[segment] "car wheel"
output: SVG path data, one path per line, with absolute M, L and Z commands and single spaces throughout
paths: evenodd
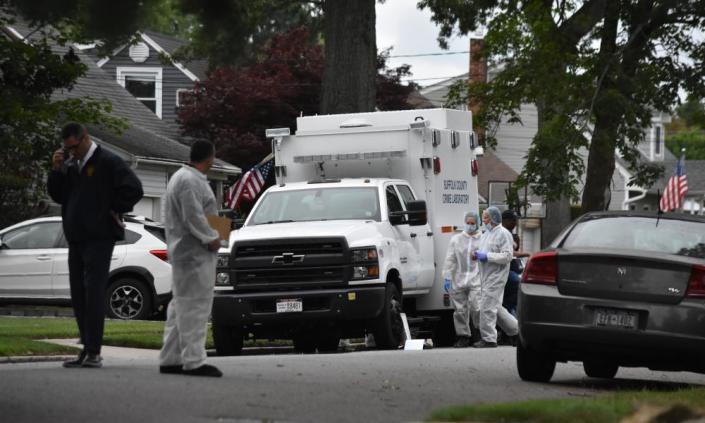
M 516 351 L 517 370 L 521 379 L 526 381 L 537 382 L 549 382 L 554 372 L 556 364 L 555 360 L 546 357 L 525 347 L 520 341 L 517 346 Z
M 120 278 L 110 284 L 107 291 L 106 302 L 107 302 L 106 313 L 109 318 L 128 320 L 143 320 L 149 317 L 152 313 L 152 300 L 151 293 L 146 284 L 139 280 L 132 278 Z
M 295 351 L 301 353 L 305 353 L 307 354 L 316 352 L 317 341 L 312 329 L 306 329 L 298 332 L 294 335 L 292 340 L 293 342 Z
M 399 347 L 404 337 L 404 330 L 401 317 L 402 309 L 402 303 L 401 296 L 395 285 L 390 283 L 386 288 L 386 300 L 382 311 L 378 317 L 372 322 L 372 330 L 377 348 L 385 349 L 395 349 Z
M 619 367 L 616 363 L 598 360 L 585 360 L 583 363 L 584 372 L 588 377 L 595 378 L 611 379 L 615 377 L 618 371 Z
M 233 326 L 217 325 L 212 326 L 214 344 L 216 351 L 219 356 L 235 356 L 241 354 L 243 346 L 243 333 L 241 328 Z

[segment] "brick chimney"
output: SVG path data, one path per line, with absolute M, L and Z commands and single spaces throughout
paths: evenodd
M 483 52 L 484 46 L 484 38 L 471 38 L 470 41 L 469 68 L 469 80 L 470 84 L 478 82 L 487 82 L 488 73 L 487 60 Z M 468 109 L 475 115 L 481 107 L 480 103 L 472 98 L 468 98 Z M 484 140 L 485 128 L 478 128 L 473 122 L 473 128 L 480 140 Z

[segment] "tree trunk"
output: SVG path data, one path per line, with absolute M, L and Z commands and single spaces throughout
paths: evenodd
M 324 15 L 325 60 L 321 99 L 321 114 L 368 112 L 375 110 L 376 91 L 375 86 L 377 49 L 376 45 L 375 18 L 375 0 L 325 0 L 323 9 Z
M 619 13 L 619 3 L 615 1 L 608 4 L 605 10 L 605 17 L 601 40 L 600 55 L 598 70 L 598 92 L 594 106 L 595 120 L 594 130 L 590 146 L 586 174 L 586 181 L 582 201 L 582 212 L 606 210 L 609 204 L 610 185 L 615 168 L 615 150 L 620 122 L 622 114 L 617 105 L 618 92 L 619 88 L 616 83 L 616 75 L 619 64 L 613 61 L 616 48 Z
M 543 221 L 541 227 L 541 248 L 545 248 L 571 221 L 570 208 L 570 201 L 568 197 L 563 196 L 556 200 L 546 202 L 546 217 Z M 547 120 L 550 113 L 556 113 L 548 105 L 546 100 L 540 99 L 536 101 L 537 113 L 537 124 L 539 129 L 544 126 L 544 122 Z

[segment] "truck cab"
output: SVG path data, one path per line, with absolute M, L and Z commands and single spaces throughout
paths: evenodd
M 435 109 L 298 118 L 296 136 L 290 136 L 284 131 L 272 140 L 278 184 L 264 192 L 241 228 L 232 234 L 230 248 L 219 256 L 213 311 L 214 340 L 219 354 L 239 354 L 243 336 L 250 333 L 259 338 L 291 338 L 299 351 L 335 351 L 340 337 L 360 337 L 366 333 L 373 333 L 377 347 L 396 348 L 403 342 L 402 312 L 449 314 L 443 298 L 441 269 L 448 241 L 468 210 L 477 210 L 477 184 L 473 169 L 475 141 L 470 129 L 470 112 Z

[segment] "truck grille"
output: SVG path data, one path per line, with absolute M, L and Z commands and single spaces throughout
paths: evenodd
M 344 238 L 322 238 L 302 239 L 282 239 L 236 242 L 231 253 L 231 278 L 235 284 L 235 290 L 288 290 L 328 288 L 347 284 L 352 272 L 348 247 Z

